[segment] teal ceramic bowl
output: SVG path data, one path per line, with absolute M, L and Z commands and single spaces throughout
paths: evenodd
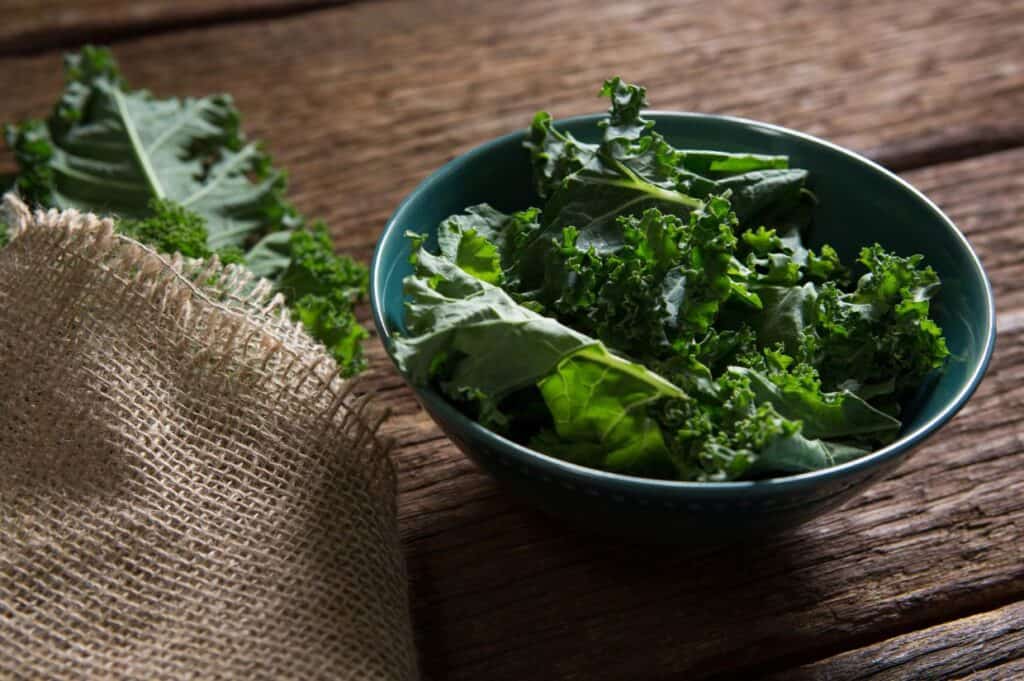
M 678 482 L 638 478 L 589 469 L 533 451 L 479 426 L 430 389 L 416 389 L 420 403 L 461 450 L 512 491 L 555 515 L 592 530 L 632 539 L 672 542 L 699 542 L 749 538 L 792 527 L 837 506 L 889 471 L 954 416 L 976 389 L 990 360 L 995 338 L 994 302 L 986 274 L 962 233 L 931 201 L 901 179 L 863 157 L 811 136 L 771 125 L 735 118 L 683 113 L 649 112 L 658 129 L 674 146 L 790 155 L 792 165 L 810 170 L 809 186 L 819 198 L 810 244 L 832 243 L 845 262 L 853 259 L 861 246 L 876 242 L 901 254 L 922 253 L 944 282 L 934 308 L 953 355 L 944 371 L 928 382 L 906 408 L 904 426 L 898 441 L 861 459 L 821 471 L 762 481 L 715 483 Z M 493 140 L 450 162 L 429 177 L 395 210 L 379 242 L 372 262 L 370 292 L 375 324 L 390 354 L 392 336 L 403 329 L 402 279 L 410 273 L 408 231 L 433 235 L 443 218 L 483 201 L 507 212 L 541 204 L 532 191 L 530 162 L 521 131 Z M 584 140 L 597 141 L 599 114 L 562 120 L 557 125 Z

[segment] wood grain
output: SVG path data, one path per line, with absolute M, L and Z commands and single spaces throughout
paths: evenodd
M 875 681 L 899 681 L 905 679 L 950 679 L 954 678 L 1019 679 L 1024 673 L 1024 602 L 1017 602 L 1002 608 L 907 634 L 880 643 L 844 653 L 773 677 L 772 681 L 856 681 L 868 679 Z
M 507 497 L 464 458 L 422 414 L 376 347 L 373 352 L 381 395 L 397 412 L 389 431 L 398 437 L 403 534 L 407 542 L 424 667 L 431 679 L 581 679 L 742 677 L 782 669 L 1024 597 L 1024 288 L 1019 252 L 1024 246 L 1024 149 L 908 173 L 906 177 L 939 202 L 965 231 L 987 266 L 998 298 L 1000 337 L 989 376 L 963 412 L 899 469 L 846 507 L 793 533 L 761 544 L 718 551 L 635 547 L 577 533 Z
M 95 42 L 101 43 L 129 38 L 144 34 L 203 24 L 281 16 L 331 4 L 328 0 L 145 0 L 134 2 L 119 0 L 5 0 L 0 7 L 4 19 L 0 26 L 0 54 L 22 54 Z
M 342 247 L 366 259 L 386 217 L 415 184 L 447 159 L 493 136 L 522 127 L 543 106 L 562 117 L 603 107 L 592 95 L 602 79 L 616 72 L 649 85 L 654 106 L 744 115 L 807 130 L 905 167 L 946 159 L 943 145 L 958 157 L 1015 145 L 1024 96 L 1024 4 L 1017 2 L 858 3 L 773 0 L 754 4 L 738 0 L 501 2 L 377 0 L 275 19 L 148 36 L 117 45 L 128 79 L 166 96 L 230 90 L 247 116 L 247 131 L 263 139 L 290 173 L 299 208 L 326 219 Z M 730 550 L 635 548 L 576 533 L 507 497 L 449 444 L 418 408 L 378 346 L 372 344 L 373 386 L 396 413 L 388 432 L 399 439 L 401 526 L 408 550 L 420 647 L 428 679 L 600 679 L 750 676 L 787 669 L 1024 599 L 1024 284 L 1024 150 L 1012 150 L 910 172 L 906 176 L 947 209 L 981 251 L 999 300 L 1000 341 L 990 375 L 965 410 L 894 474 L 845 508 L 788 536 Z M 59 55 L 0 59 L 0 121 L 44 114 L 60 90 Z M 987 671 L 1021 669 L 1010 659 Z M 1005 131 L 994 147 L 989 130 Z M 10 168 L 9 157 L 0 157 L 0 173 Z
M 326 219 L 343 247 L 367 258 L 381 226 L 400 199 L 434 169 L 453 156 L 496 135 L 524 127 L 538 108 L 549 108 L 560 117 L 604 108 L 595 95 L 602 80 L 615 72 L 648 85 L 653 106 L 734 114 L 770 121 L 821 135 L 857 149 L 878 151 L 919 138 L 934 139 L 948 130 L 982 130 L 1016 120 L 1024 106 L 1024 2 L 856 3 L 776 0 L 753 4 L 736 0 L 613 2 L 524 0 L 514 3 L 461 0 L 381 0 L 337 7 L 293 17 L 158 35 L 119 44 L 116 51 L 131 82 L 144 85 L 161 95 L 231 91 L 246 115 L 248 132 L 264 140 L 293 178 L 293 195 L 302 209 Z M 0 108 L 4 121 L 46 113 L 61 87 L 59 54 L 0 60 L 0 89 L 7 94 Z

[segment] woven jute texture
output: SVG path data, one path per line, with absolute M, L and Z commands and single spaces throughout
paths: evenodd
M 166 258 L 114 233 L 110 221 L 71 212 L 30 213 L 16 198 L 4 202 L 15 237 L 0 253 L 0 678 L 277 679 L 410 679 L 416 676 L 405 576 L 396 526 L 394 480 L 386 446 L 376 435 L 382 418 L 367 397 L 339 378 L 333 361 L 290 320 L 265 282 L 253 282 L 242 269 Z

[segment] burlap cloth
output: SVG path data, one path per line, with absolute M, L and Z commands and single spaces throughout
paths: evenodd
M 242 271 L 166 258 L 113 233 L 110 221 L 71 212 L 30 213 L 10 196 L 5 203 L 16 237 L 0 254 L 0 678 L 283 679 L 411 679 L 416 675 L 404 570 L 397 533 L 394 482 L 386 447 L 375 435 L 381 419 L 338 378 L 332 360 L 291 321 L 265 285 L 251 282 Z

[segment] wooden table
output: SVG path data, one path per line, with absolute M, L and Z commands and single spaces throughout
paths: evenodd
M 1000 341 L 986 380 L 964 411 L 896 472 L 839 511 L 781 538 L 725 550 L 638 548 L 575 533 L 502 493 L 452 446 L 417 406 L 374 342 L 370 351 L 381 398 L 396 410 L 389 432 L 397 437 L 402 531 L 407 550 L 422 667 L 428 679 L 567 679 L 772 678 L 785 679 L 1024 678 L 1024 73 L 1024 3 L 807 0 L 551 1 L 389 0 L 329 4 L 306 0 L 145 0 L 5 1 L 0 37 L 0 121 L 46 114 L 61 86 L 60 51 L 88 40 L 111 43 L 130 81 L 166 96 L 231 91 L 245 115 L 249 134 L 263 139 L 291 176 L 293 198 L 305 212 L 327 219 L 340 247 L 366 260 L 390 210 L 432 169 L 476 144 L 525 125 L 538 107 L 565 116 L 604 108 L 593 96 L 603 78 L 616 73 L 648 85 L 656 107 L 742 115 L 805 130 L 866 153 L 899 172 L 940 204 L 962 228 L 984 260 L 997 296 Z M 0 156 L 0 172 L 12 170 L 7 154 Z

